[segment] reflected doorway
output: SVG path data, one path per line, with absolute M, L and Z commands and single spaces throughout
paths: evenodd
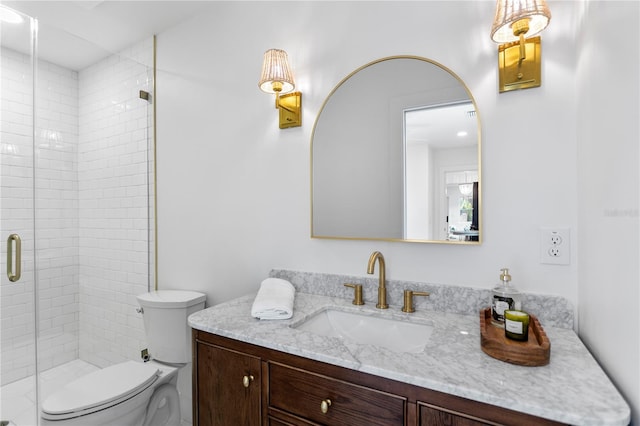
M 470 102 L 457 102 L 409 109 L 404 111 L 403 149 L 404 153 L 404 238 L 410 240 L 471 241 L 477 241 L 478 232 L 477 215 L 475 229 L 471 229 L 474 216 L 473 203 L 478 201 L 477 185 L 478 179 L 478 153 L 476 141 L 477 127 L 474 105 Z M 474 181 L 476 190 L 475 198 L 473 197 Z M 461 188 L 457 185 L 469 185 Z M 468 239 L 474 235 L 476 239 Z

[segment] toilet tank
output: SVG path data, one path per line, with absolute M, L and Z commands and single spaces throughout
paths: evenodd
M 136 297 L 143 313 L 144 327 L 147 340 L 149 353 L 153 359 L 170 363 L 184 363 L 191 362 L 191 332 L 187 319 L 189 315 L 200 310 L 204 309 L 206 295 L 198 292 L 178 290 L 159 290 L 139 295 Z

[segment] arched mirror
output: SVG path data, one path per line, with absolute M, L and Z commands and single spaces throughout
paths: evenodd
M 375 61 L 358 68 L 335 87 L 323 104 L 313 129 L 311 147 L 311 238 L 357 239 L 468 244 L 479 244 L 481 240 L 481 136 L 479 116 L 472 95 L 460 78 L 447 68 L 429 59 L 412 56 L 394 56 Z

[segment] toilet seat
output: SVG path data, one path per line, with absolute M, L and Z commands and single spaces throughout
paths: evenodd
M 42 405 L 42 417 L 49 420 L 61 420 L 86 415 L 113 406 L 134 396 L 148 388 L 158 379 L 160 372 L 155 366 L 133 361 L 127 361 L 94 372 L 80 378 L 68 384 L 56 392 L 44 401 Z

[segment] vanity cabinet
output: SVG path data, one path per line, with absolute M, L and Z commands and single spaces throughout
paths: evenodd
M 193 329 L 193 370 L 194 426 L 216 425 L 221 426 L 254 425 L 275 426 L 346 425 L 353 426 L 395 425 L 410 426 L 547 425 L 558 425 L 558 423 L 506 409 L 329 364 Z

